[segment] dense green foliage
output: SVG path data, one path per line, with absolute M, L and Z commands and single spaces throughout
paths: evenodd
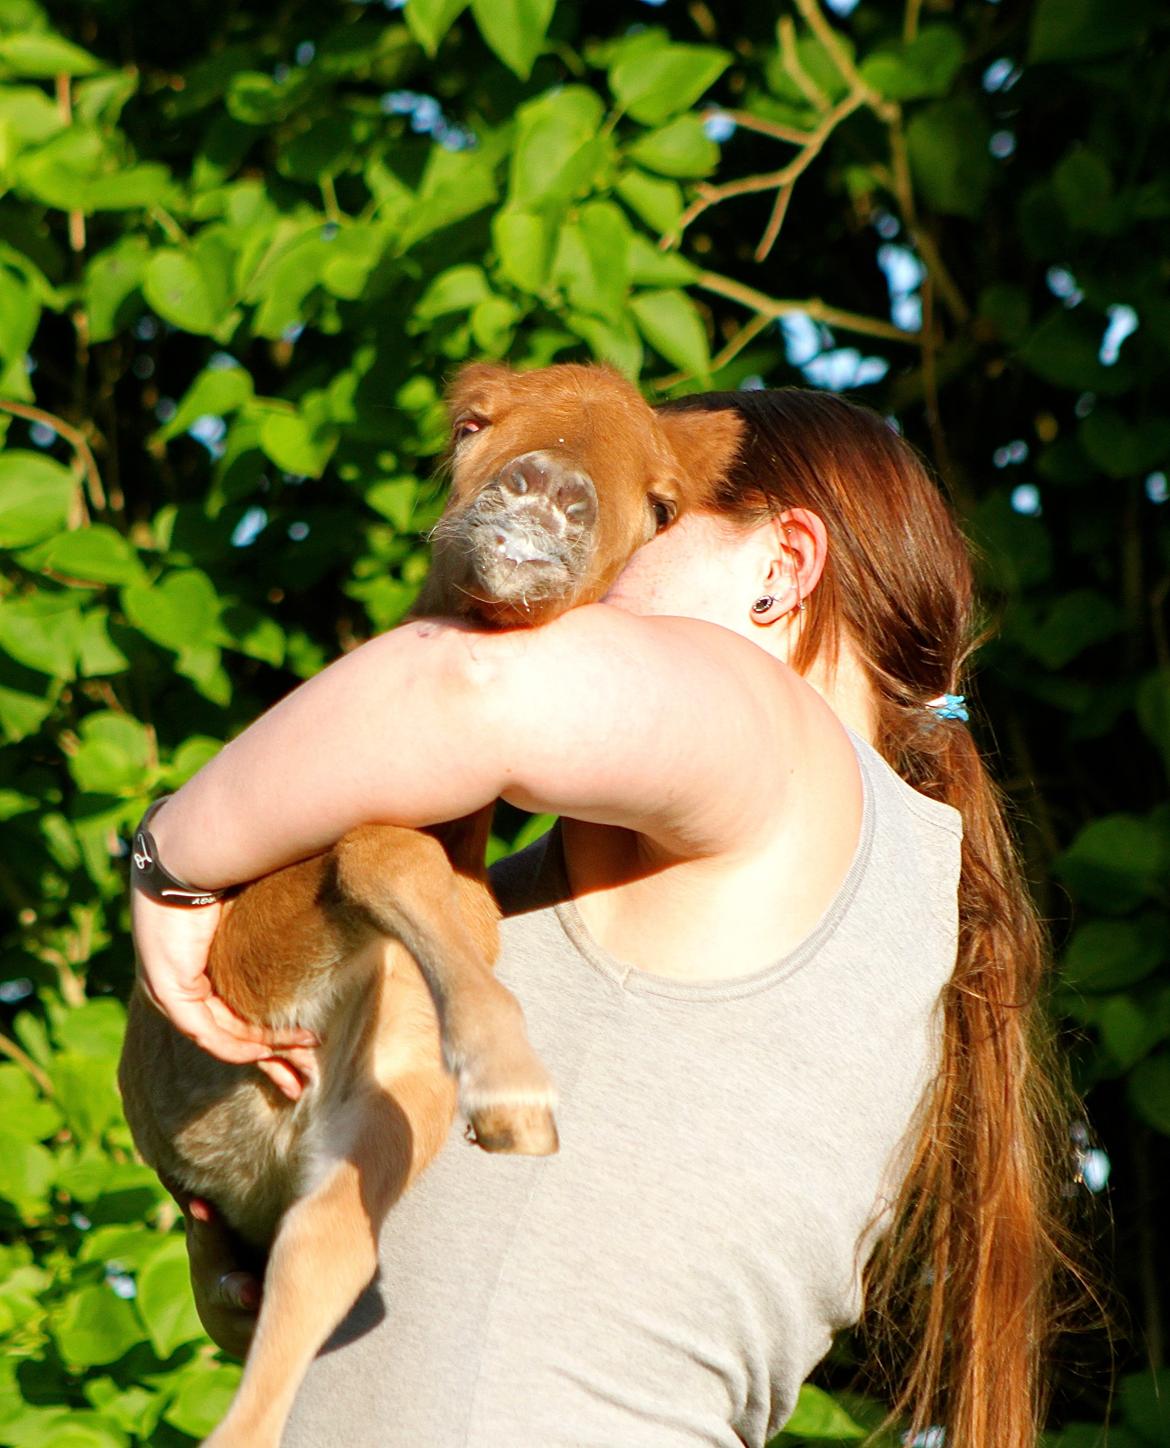
M 150 796 L 176 786 L 266 705 L 341 650 L 400 620 L 426 567 L 425 533 L 440 503 L 429 477 L 446 438 L 441 381 L 462 358 L 608 359 L 643 381 L 651 395 L 758 380 L 855 388 L 924 448 L 980 545 L 996 637 L 982 652 L 976 727 L 1017 809 L 1027 861 L 1059 948 L 1057 996 L 1094 1126 L 1073 1130 L 1092 1187 L 1111 1156 L 1123 1322 L 1114 1448 L 1170 1442 L 1147 1368 L 1161 1368 L 1165 1293 L 1159 1232 L 1170 1131 L 1170 645 L 1168 641 L 1170 436 L 1169 50 L 1158 0 L 867 0 L 822 11 L 815 2 L 577 6 L 561 0 L 415 0 L 394 4 L 161 5 L 109 0 L 97 9 L 0 0 L 0 685 L 0 889 L 9 908 L 0 974 L 0 1442 L 26 1448 L 183 1444 L 214 1422 L 237 1373 L 199 1335 L 169 1199 L 132 1156 L 113 1081 L 131 959 L 126 927 L 124 838 Z M 1059 1384 L 1058 1420 L 1102 1421 L 1109 1379 L 1094 1339 L 1077 1348 L 1086 1372 Z M 839 1404 L 811 1389 L 786 1441 L 858 1436 Z M 1068 1426 L 1052 1442 L 1090 1448 L 1100 1429 Z

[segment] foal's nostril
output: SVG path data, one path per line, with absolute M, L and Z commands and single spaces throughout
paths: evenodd
M 539 494 L 547 490 L 547 477 L 545 469 L 539 462 L 530 456 L 525 456 L 514 460 L 500 475 L 501 486 L 518 495 L 524 495 L 532 491 Z
M 555 501 L 566 516 L 579 526 L 586 527 L 592 524 L 597 514 L 597 502 L 595 489 L 589 479 L 580 474 L 565 474 L 555 491 Z

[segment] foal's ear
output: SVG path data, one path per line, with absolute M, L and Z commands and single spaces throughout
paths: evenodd
M 679 471 L 691 504 L 700 505 L 711 497 L 717 487 L 725 480 L 738 454 L 744 434 L 744 421 L 738 413 L 727 409 L 680 409 L 657 409 L 655 416 L 678 463 Z
M 445 399 L 449 410 L 453 413 L 491 395 L 512 375 L 511 369 L 503 365 L 490 363 L 469 363 L 461 367 L 450 380 L 445 389 Z

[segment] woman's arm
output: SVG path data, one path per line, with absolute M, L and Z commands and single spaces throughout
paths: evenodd
M 794 756 L 810 758 L 811 735 L 823 721 L 807 686 L 755 645 L 725 629 L 691 620 L 635 616 L 611 606 L 581 608 L 538 630 L 485 634 L 434 619 L 412 623 L 366 644 L 303 685 L 232 742 L 153 818 L 152 831 L 169 872 L 206 889 L 247 880 L 331 845 L 353 826 L 370 821 L 419 826 L 464 816 L 502 796 L 520 805 L 638 831 L 670 853 L 688 857 L 747 849 L 776 826 Z M 204 965 L 217 910 L 182 910 L 158 905 L 135 892 L 135 933 L 145 984 L 177 1028 L 223 1060 L 253 1061 L 304 1038 L 303 1033 L 270 1033 L 240 1021 L 212 993 Z
M 151 826 L 169 871 L 208 889 L 246 880 L 329 846 L 349 829 L 365 821 L 420 826 L 464 816 L 502 796 L 524 807 L 630 828 L 686 855 L 713 854 L 743 843 L 744 817 L 759 820 L 761 800 L 779 808 L 790 751 L 781 746 L 807 687 L 751 643 L 717 626 L 684 619 L 636 616 L 598 604 L 577 610 L 538 630 L 486 634 L 436 620 L 414 622 L 366 644 L 300 687 L 232 742 L 167 804 Z

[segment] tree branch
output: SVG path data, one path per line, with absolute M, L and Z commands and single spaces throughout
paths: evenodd
M 59 417 L 40 408 L 6 399 L 0 399 L 0 409 L 28 421 L 40 423 L 55 432 L 74 449 L 77 470 L 85 478 L 91 506 L 98 510 L 105 510 L 107 501 L 96 461 L 87 441 L 82 433 Z
M 701 289 L 739 303 L 771 321 L 795 313 L 804 313 L 813 320 L 843 330 L 915 346 L 922 346 L 923 333 L 906 331 L 887 321 L 828 306 L 819 297 L 796 300 L 779 300 L 719 274 L 704 271 L 694 282 Z
M 7 1056 L 24 1070 L 46 1096 L 51 1097 L 55 1095 L 52 1081 L 40 1066 L 14 1041 L 5 1034 L 0 1033 L 0 1053 Z

